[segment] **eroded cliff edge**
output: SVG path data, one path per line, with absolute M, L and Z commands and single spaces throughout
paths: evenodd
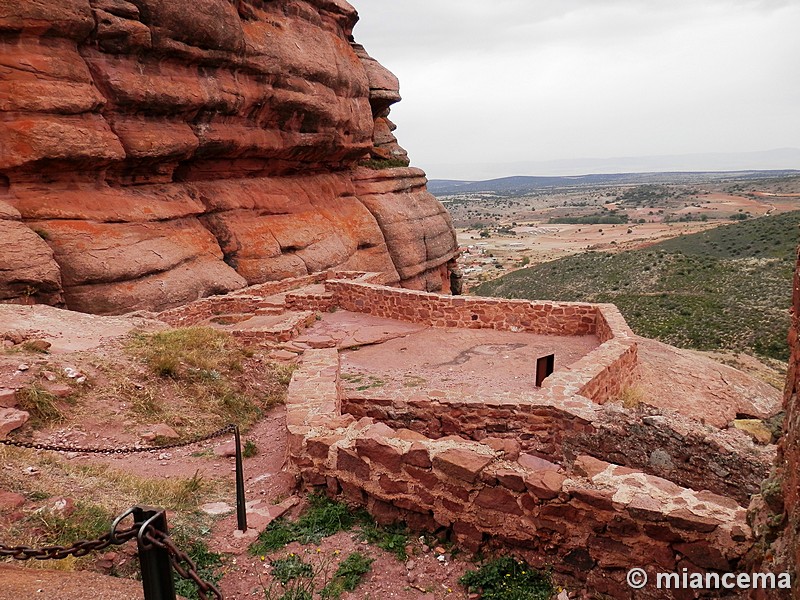
M 407 166 L 406 152 L 397 144 L 388 116 L 391 105 L 400 99 L 397 79 L 352 41 L 357 12 L 344 0 L 164 0 L 0 0 L 0 301 L 49 303 L 83 311 L 109 314 L 141 309 L 160 310 L 204 296 L 266 281 L 333 268 L 385 272 L 387 283 L 431 291 L 447 290 L 447 264 L 457 252 L 455 236 L 447 211 L 426 189 L 424 172 Z
M 777 573 L 791 572 L 793 586 L 790 598 L 800 600 L 800 524 L 800 395 L 800 313 L 800 252 L 799 248 L 793 286 L 792 323 L 788 338 L 791 351 L 784 394 L 784 409 L 786 413 L 784 424 L 784 434 L 779 443 L 777 461 L 771 475 L 761 486 L 761 494 L 754 496 L 750 506 L 749 516 L 757 541 L 748 565 L 754 572 L 761 571 Z M 785 594 L 774 590 L 750 594 L 756 600 L 787 598 Z

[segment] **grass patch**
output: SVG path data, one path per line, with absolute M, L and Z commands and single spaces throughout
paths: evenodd
M 292 522 L 284 518 L 277 519 L 271 522 L 250 547 L 251 554 L 258 555 L 267 554 L 283 547 L 292 542 L 298 542 L 302 544 L 317 543 L 324 538 L 339 532 L 349 530 L 358 522 L 360 515 L 351 510 L 346 504 L 331 500 L 323 495 L 312 494 L 308 498 L 310 506 L 300 517 L 297 521 Z
M 160 376 L 189 380 L 218 380 L 224 372 L 235 371 L 242 372 L 242 360 L 248 355 L 236 343 L 231 335 L 208 327 L 191 327 L 152 333 L 133 333 L 128 347 L 143 359 L 151 370 Z
M 524 561 L 519 561 L 511 557 L 502 557 L 487 562 L 476 571 L 472 570 L 468 571 L 460 578 L 459 583 L 466 587 L 469 593 L 479 593 L 482 600 L 550 600 L 555 591 L 550 574 L 533 569 Z
M 34 513 L 28 518 L 28 524 L 39 532 L 40 542 L 53 545 L 69 545 L 81 539 L 94 539 L 109 531 L 115 515 L 105 507 L 88 502 L 77 502 L 71 514 L 60 514 L 56 511 L 46 510 L 41 510 Z
M 363 519 L 361 525 L 361 534 L 363 539 L 368 542 L 376 545 L 386 551 L 394 554 L 397 559 L 401 561 L 405 561 L 409 558 L 406 549 L 410 542 L 410 535 L 405 524 L 401 523 L 397 523 L 386 526 L 378 526 L 367 514 L 365 519 Z
M 643 249 L 614 254 L 589 252 L 530 267 L 478 286 L 475 290 L 477 295 L 560 301 L 607 302 L 616 304 L 635 333 L 684 348 L 735 351 L 785 361 L 789 354 L 785 336 L 789 326 L 788 308 L 791 304 L 791 291 L 800 210 L 725 226 L 668 240 Z
M 345 591 L 354 591 L 361 582 L 366 574 L 371 570 L 371 566 L 374 560 L 359 552 L 353 552 L 339 564 L 333 578 L 320 592 L 320 597 L 324 599 L 338 599 Z
M 353 510 L 344 503 L 332 500 L 321 494 L 313 494 L 308 497 L 309 507 L 295 522 L 282 518 L 272 521 L 248 550 L 254 555 L 265 555 L 280 549 L 292 542 L 303 544 L 317 544 L 324 538 L 329 537 L 341 531 L 347 531 L 359 525 L 361 539 L 377 546 L 393 554 L 400 560 L 405 561 L 408 557 L 406 549 L 410 542 L 410 535 L 405 524 L 399 523 L 387 526 L 379 526 L 364 509 Z
M 59 406 L 59 399 L 54 395 L 37 383 L 35 383 L 17 392 L 17 397 L 20 409 L 26 411 L 30 414 L 29 424 L 35 428 L 63 422 L 65 420 L 65 416 Z
M 221 555 L 210 551 L 205 541 L 194 538 L 187 546 L 185 542 L 179 545 L 190 557 L 197 567 L 197 573 L 203 581 L 216 585 L 223 576 L 222 568 L 223 564 Z M 199 600 L 198 588 L 193 581 L 181 578 L 173 570 L 173 577 L 176 593 L 188 600 Z
M 258 448 L 255 442 L 249 439 L 245 441 L 242 451 L 243 458 L 249 458 L 257 456 L 259 452 Z
M 105 368 L 116 396 L 128 399 L 131 412 L 144 422 L 163 421 L 185 435 L 199 434 L 228 423 L 237 423 L 245 430 L 266 411 L 283 402 L 294 369 L 293 365 L 263 362 L 228 333 L 205 327 L 192 327 L 152 333 L 133 333 L 124 350 L 142 362 L 145 373 L 115 372 L 113 364 Z

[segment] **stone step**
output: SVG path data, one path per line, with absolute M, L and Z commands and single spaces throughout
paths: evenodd
M 258 315 L 237 324 L 229 330 L 236 337 L 242 340 L 257 343 L 269 341 L 278 342 L 286 342 L 299 335 L 301 331 L 308 327 L 316 321 L 316 313 L 312 311 L 289 311 L 279 315 Z

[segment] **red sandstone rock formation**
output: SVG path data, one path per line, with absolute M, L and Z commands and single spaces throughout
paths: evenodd
M 762 494 L 753 499 L 750 516 L 756 534 L 761 542 L 757 545 L 756 568 L 777 573 L 792 572 L 793 591 L 791 597 L 795 600 L 800 599 L 800 511 L 800 399 L 798 395 L 800 391 L 800 255 L 799 251 L 793 291 L 792 326 L 788 336 L 791 353 L 784 396 L 786 415 L 784 426 L 784 435 L 779 443 L 776 467 L 771 477 L 762 484 Z M 786 598 L 785 593 L 774 593 L 753 594 L 755 598 Z
M 163 309 L 206 295 L 233 290 L 251 284 L 335 268 L 386 272 L 389 283 L 435 291 L 447 288 L 447 263 L 456 253 L 455 235 L 445 209 L 426 190 L 423 172 L 405 167 L 374 170 L 356 166 L 365 158 L 408 162 L 392 133 L 388 107 L 400 99 L 397 79 L 351 40 L 358 13 L 344 0 L 196 0 L 189 4 L 175 0 L 0 0 L 0 301 L 46 302 L 88 312 L 117 313 L 137 309 Z

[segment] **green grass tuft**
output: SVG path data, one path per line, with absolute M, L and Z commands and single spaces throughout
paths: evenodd
M 470 570 L 461 577 L 459 582 L 467 588 L 470 593 L 479 593 L 482 600 L 550 600 L 555 591 L 550 574 L 533 569 L 525 561 L 519 561 L 511 557 L 504 557 L 488 561 L 476 571 Z
M 359 552 L 353 552 L 345 559 L 340 563 L 332 579 L 320 592 L 320 597 L 324 599 L 338 599 L 345 591 L 354 591 L 361 582 L 366 574 L 371 570 L 371 566 L 374 560 Z

